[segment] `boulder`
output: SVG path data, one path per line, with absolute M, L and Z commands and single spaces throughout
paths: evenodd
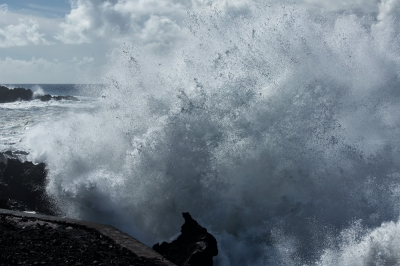
M 0 103 L 14 102 L 17 101 L 27 101 L 32 100 L 33 94 L 32 90 L 22 88 L 18 88 L 10 89 L 6 87 L 2 86 L 0 86 Z
M 193 219 L 189 213 L 183 213 L 183 215 L 185 222 L 181 228 L 181 235 L 175 240 L 170 243 L 164 242 L 161 244 L 156 244 L 152 248 L 167 259 L 179 266 L 212 266 L 214 262 L 212 258 L 218 254 L 217 241 L 212 235 L 208 233 L 206 229 L 201 226 Z
M 56 214 L 54 207 L 46 196 L 45 191 L 47 173 L 45 164 L 41 163 L 36 165 L 31 162 L 22 162 L 8 152 L 1 155 L 7 158 L 6 163 L 0 161 L 0 198 L 2 199 L 0 202 L 3 208 L 22 211 L 35 211 L 44 214 L 48 214 L 52 215 Z

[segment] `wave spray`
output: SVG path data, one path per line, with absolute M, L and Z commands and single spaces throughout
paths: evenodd
M 28 132 L 26 142 L 31 151 L 31 159 L 46 162 L 49 170 L 48 194 L 55 199 L 64 214 L 71 217 L 112 224 L 149 245 L 172 238 L 179 232 L 182 212 L 189 212 L 217 238 L 220 253 L 215 260 L 216 265 L 393 265 L 400 263 L 399 208 L 400 184 L 400 84 L 399 75 L 400 65 L 398 31 L 394 20 L 387 19 L 383 10 L 377 20 L 352 14 L 339 14 L 309 12 L 292 5 L 250 3 L 242 13 L 225 13 L 212 6 L 188 13 L 184 39 L 162 54 L 152 49 L 137 48 L 127 42 L 114 50 L 105 76 L 110 85 L 99 93 L 101 107 L 84 114 L 67 114 L 57 122 L 44 123 Z

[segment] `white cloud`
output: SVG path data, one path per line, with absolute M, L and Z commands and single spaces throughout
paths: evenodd
M 0 7 L 0 11 L 4 13 L 6 13 L 8 10 L 8 5 L 6 4 L 1 4 Z
M 398 53 L 399 51 L 395 46 L 400 40 L 400 23 L 399 19 L 400 15 L 400 0 L 382 0 L 379 6 L 379 13 L 377 17 L 378 22 L 371 28 L 375 32 L 376 36 L 380 38 L 381 44 L 382 49 L 386 50 L 390 52 Z M 389 43 L 384 40 L 390 39 L 393 40 Z
M 24 46 L 29 45 L 46 45 L 53 44 L 57 41 L 53 37 L 60 29 L 59 25 L 63 20 L 59 18 L 49 18 L 23 14 L 9 11 L 7 12 L 4 11 L 0 16 L 0 48 Z
M 0 51 L 0 58 L 10 57 L 31 62 L 31 57 L 42 58 L 54 63 L 53 58 L 31 52 L 32 47 L 38 47 L 49 44 L 53 47 L 68 46 L 68 52 L 62 50 L 63 57 L 68 56 L 68 60 L 64 58 L 59 61 L 72 66 L 72 62 L 67 61 L 76 55 L 71 47 L 78 49 L 84 44 L 91 46 L 93 51 L 99 50 L 95 47 L 105 46 L 108 41 L 132 43 L 136 46 L 143 46 L 162 51 L 175 46 L 180 40 L 186 38 L 188 31 L 186 21 L 190 21 L 187 11 L 202 12 L 208 12 L 204 6 L 212 5 L 220 11 L 221 15 L 237 15 L 246 14 L 251 8 L 253 0 L 99 0 L 71 0 L 71 11 L 63 18 L 51 18 L 24 13 L 16 13 L 5 4 L 0 5 L 0 48 L 26 46 L 26 50 L 20 55 L 9 55 L 7 50 Z M 381 24 L 397 19 L 398 0 L 383 0 L 379 7 L 379 0 L 345 0 L 341 1 L 331 0 L 324 1 L 318 0 L 297 0 L 296 6 L 309 9 L 318 8 L 323 8 L 329 11 L 339 11 L 351 8 L 367 14 L 377 14 L 380 9 L 379 21 Z M 104 63 L 106 56 L 106 51 L 101 54 L 86 50 L 85 54 L 79 53 L 80 61 L 84 62 L 82 58 L 95 58 L 97 64 Z M 268 2 L 280 4 L 286 3 L 292 4 L 296 1 L 267 0 Z M 30 7 L 40 10 L 48 10 L 45 6 L 30 4 Z M 47 45 L 45 49 L 54 49 Z M 261 0 L 255 0 L 255 2 L 264 2 Z M 114 43 L 109 47 L 115 47 Z
M 137 42 L 150 43 L 164 45 L 182 37 L 182 31 L 185 29 L 184 22 L 187 18 L 187 10 L 198 11 L 204 6 L 212 5 L 221 10 L 223 14 L 229 13 L 230 15 L 243 14 L 247 12 L 252 1 L 248 0 L 193 0 L 189 1 L 177 0 L 72 0 L 72 11 L 65 17 L 65 21 L 60 24 L 62 31 L 55 36 L 60 42 L 71 44 L 90 43 L 102 38 L 111 39 L 117 38 L 122 34 L 126 34 Z M 315 0 L 300 0 L 291 2 L 285 1 L 271 0 L 281 5 L 286 2 L 290 5 L 297 1 L 296 5 L 310 9 L 317 8 L 322 8 L 328 11 L 352 10 L 369 14 L 378 12 L 378 0 L 347 0 L 341 1 L 331 0 L 327 1 Z M 165 38 L 161 34 L 165 34 Z
M 400 1 L 396 0 L 382 0 L 381 4 L 379 6 L 379 14 L 377 18 L 380 22 L 387 22 L 397 20 L 400 14 Z M 399 23 L 399 21 L 396 22 Z
M 145 23 L 139 35 L 141 39 L 148 43 L 153 44 L 151 43 L 156 43 L 157 45 L 168 46 L 176 40 L 182 33 L 182 28 L 168 18 L 156 16 L 151 16 Z
M 237 12 L 247 8 L 247 0 L 241 0 L 229 1 L 223 0 L 211 1 L 204 1 L 194 0 L 190 1 L 176 0 L 116 0 L 112 1 L 98 0 L 74 0 L 71 11 L 66 17 L 65 22 L 61 23 L 62 32 L 55 37 L 64 43 L 74 44 L 87 43 L 93 42 L 99 39 L 118 39 L 121 35 L 128 36 L 137 43 L 141 43 L 153 45 L 167 46 L 179 39 L 185 34 L 184 20 L 187 19 L 187 10 L 200 9 L 203 5 L 212 3 L 222 10 L 227 10 Z
M 0 28 L 0 48 L 8 47 L 13 46 L 23 46 L 31 44 L 37 45 L 42 44 L 46 45 L 51 43 L 45 39 L 43 34 L 39 32 L 39 26 L 36 21 L 32 20 L 27 21 L 23 20 L 20 20 L 18 25 L 10 25 Z
M 40 16 L 30 14 L 18 13 L 9 10 L 0 16 L 0 27 L 4 27 L 6 26 L 19 24 L 21 20 L 24 21 L 28 21 L 32 20 L 36 22 L 39 26 L 41 31 L 47 36 L 51 36 L 56 34 L 56 32 L 60 30 L 59 24 L 65 19 L 63 18 L 51 18 Z
M 92 57 L 85 57 L 81 60 L 76 57 L 73 57 L 69 62 L 73 63 L 77 66 L 79 67 L 80 66 L 89 64 L 93 62 L 94 60 L 94 58 Z
M 184 15 L 184 10 L 190 8 L 190 2 L 182 1 L 169 1 L 165 0 L 159 1 L 137 0 L 131 1 L 125 0 L 111 1 L 88 0 L 90 1 L 79 0 L 72 3 L 74 7 L 66 17 L 66 21 L 61 24 L 62 32 L 55 37 L 65 43 L 75 43 L 75 44 L 92 42 L 99 38 L 110 38 L 118 36 L 125 33 L 133 34 L 135 38 L 141 39 L 145 42 L 153 41 L 160 41 L 160 38 L 154 38 L 154 34 L 159 34 L 163 29 L 166 30 L 166 25 L 176 33 L 177 26 L 182 22 Z M 171 37 L 171 33 L 166 33 L 170 37 Z M 160 29 L 156 29 L 159 25 Z M 145 31 L 149 28 L 149 32 Z
M 301 0 L 296 2 L 308 9 L 319 8 L 329 11 L 356 11 L 368 14 L 373 13 L 378 11 L 379 0 L 344 0 L 340 1 L 336 0 L 323 0 L 325 1 L 317 0 Z

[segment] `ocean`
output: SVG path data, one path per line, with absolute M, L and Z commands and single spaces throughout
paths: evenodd
M 397 21 L 348 13 L 334 13 L 304 10 L 295 5 L 267 4 L 248 5 L 248 13 L 226 16 L 212 7 L 206 7 L 199 13 L 189 13 L 187 24 L 189 36 L 163 53 L 141 48 L 127 42 L 119 47 L 115 47 L 100 83 L 106 85 L 20 85 L 39 93 L 77 96 L 81 101 L 20 102 L 0 104 L 0 150 L 22 150 L 30 152 L 26 159 L 36 163 L 45 162 L 49 171 L 46 191 L 67 217 L 111 224 L 150 246 L 162 241 L 169 241 L 178 235 L 183 221 L 181 213 L 188 212 L 217 239 L 219 250 L 214 265 L 400 265 L 400 77 L 400 28 Z

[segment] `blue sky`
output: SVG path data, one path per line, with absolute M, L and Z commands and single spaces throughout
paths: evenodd
M 117 47 L 124 42 L 128 42 L 140 47 L 150 47 L 160 52 L 173 46 L 187 34 L 185 22 L 188 10 L 197 11 L 205 4 L 212 4 L 223 11 L 228 10 L 245 11 L 251 0 L 112 0 L 20 0 L 0 1 L 0 84 L 25 83 L 97 83 L 107 70 L 107 66 L 113 47 Z M 296 6 L 310 10 L 321 9 L 331 12 L 351 10 L 358 14 L 380 14 L 380 17 L 398 15 L 394 10 L 399 10 L 400 0 L 296 0 Z M 268 0 L 279 4 L 295 2 L 286 0 Z
M 14 12 L 29 14 L 35 14 L 40 16 L 55 17 L 63 17 L 70 12 L 71 8 L 71 3 L 67 0 L 15 0 L 11 1 L 0 1 L 0 3 L 8 5 L 8 10 Z

